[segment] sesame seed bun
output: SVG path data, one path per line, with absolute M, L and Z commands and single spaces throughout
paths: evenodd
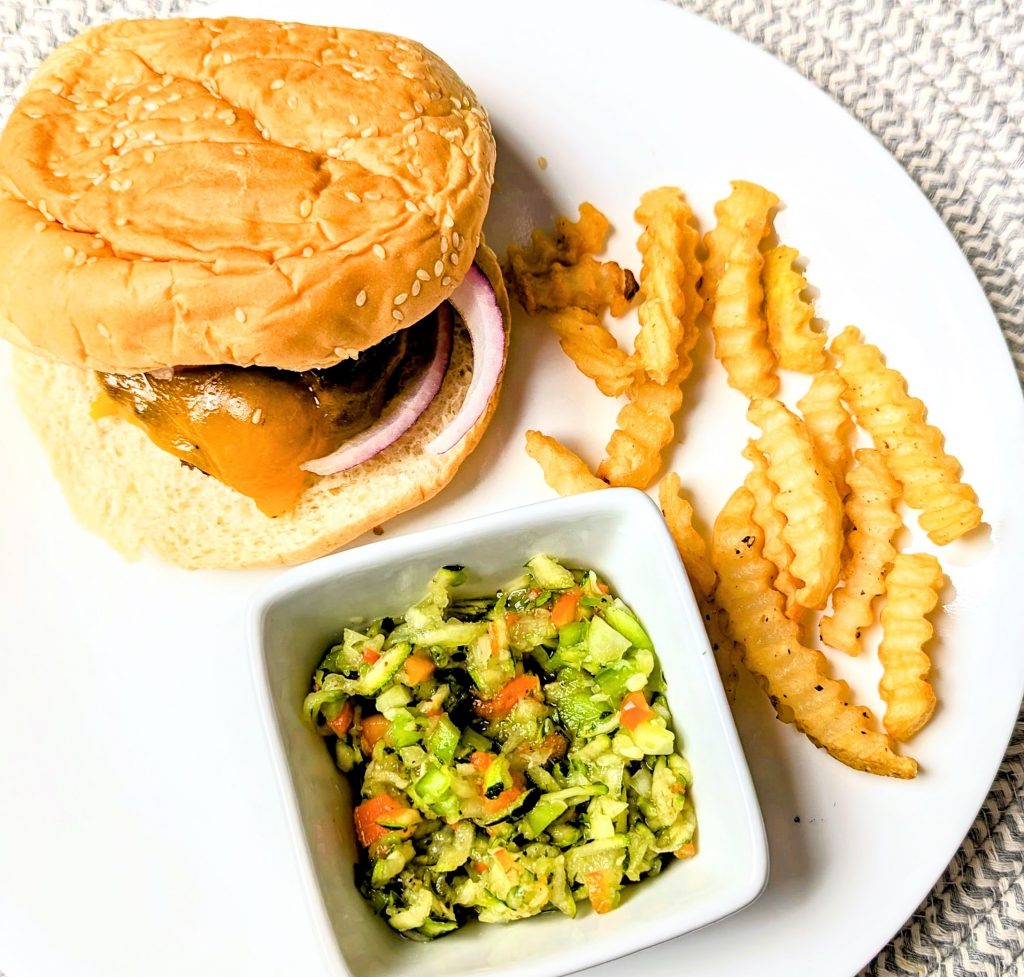
M 19 350 L 14 357 L 15 390 L 23 410 L 45 450 L 74 514 L 86 528 L 102 537 L 130 559 L 149 551 L 167 560 L 189 568 L 236 568 L 300 563 L 324 555 L 404 511 L 425 502 L 446 486 L 482 437 L 497 404 L 500 385 L 493 392 L 486 411 L 463 441 L 445 455 L 433 455 L 424 448 L 458 412 L 472 377 L 472 354 L 466 331 L 460 326 L 456 331 L 451 363 L 438 396 L 408 432 L 371 460 L 355 468 L 316 480 L 290 512 L 270 519 L 251 500 L 157 447 L 139 427 L 113 416 L 93 421 L 89 410 L 100 387 L 94 374 Z M 475 260 L 492 282 L 507 324 L 510 320 L 507 296 L 494 254 L 483 245 Z
M 296 370 L 331 366 L 430 313 L 455 289 L 477 249 L 492 185 L 495 150 L 488 118 L 471 91 L 441 59 L 413 41 L 371 32 L 230 18 L 121 21 L 91 29 L 55 51 L 37 71 L 0 138 L 0 335 L 26 350 L 78 367 L 128 374 L 179 365 L 260 365 Z

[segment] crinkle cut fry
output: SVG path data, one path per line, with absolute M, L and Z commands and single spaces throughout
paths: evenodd
M 778 388 L 779 380 L 775 371 L 776 357 L 769 344 L 767 325 L 763 311 L 763 290 L 761 284 L 762 256 L 758 245 L 768 229 L 770 221 L 768 210 L 747 216 L 724 262 L 715 290 L 710 319 L 715 346 L 715 355 L 724 365 L 730 385 L 750 398 L 772 396 Z M 706 278 L 708 264 L 704 265 Z
M 617 417 L 617 426 L 606 447 L 606 455 L 596 473 L 612 485 L 645 489 L 650 485 L 661 467 L 661 451 L 671 443 L 675 433 L 673 417 L 681 407 L 683 400 L 682 383 L 685 364 L 681 364 L 665 385 L 639 375 L 628 391 L 629 402 L 620 411 Z
M 692 212 L 678 187 L 662 187 L 644 194 L 634 216 L 644 229 L 637 243 L 642 257 L 640 283 L 639 330 L 635 344 L 637 354 L 647 376 L 664 384 L 683 361 L 687 362 L 698 338 L 696 319 L 704 302 L 696 287 L 703 271 L 696 254 L 699 238 Z M 689 371 L 683 370 L 684 379 Z
M 841 499 L 846 495 L 846 473 L 851 461 L 851 442 L 854 432 L 854 425 L 841 400 L 848 386 L 836 370 L 828 370 L 815 375 L 807 392 L 797 403 L 816 452 L 829 469 Z
M 763 555 L 762 534 L 753 519 L 754 500 L 748 489 L 740 488 L 732 495 L 715 523 L 712 544 L 712 562 L 720 578 L 716 598 L 727 613 L 732 636 L 743 646 L 745 665 L 761 680 L 781 720 L 792 723 L 813 741 L 846 765 L 875 774 L 906 778 L 916 776 L 917 761 L 893 752 L 888 737 L 874 728 L 871 711 L 852 703 L 848 684 L 828 677 L 826 660 L 820 652 L 801 645 L 798 625 L 785 616 L 782 596 L 771 585 L 775 567 Z
M 566 265 L 555 263 L 546 273 L 538 274 L 526 271 L 512 274 L 509 281 L 510 290 L 528 313 L 564 309 L 574 306 L 596 314 L 607 307 L 616 316 L 621 316 L 628 310 L 639 287 L 631 271 L 622 268 L 614 261 L 601 262 L 589 255 L 583 255 L 574 264 Z
M 711 565 L 707 545 L 693 524 L 693 508 L 680 494 L 681 487 L 679 476 L 673 472 L 666 475 L 659 485 L 659 502 L 667 524 L 694 590 L 705 628 L 727 696 L 734 702 L 738 681 L 738 664 L 742 657 L 742 651 L 729 635 L 726 612 L 715 602 L 714 594 L 717 584 L 717 575 Z
M 610 229 L 610 225 L 605 215 L 590 203 L 586 202 L 579 205 L 579 219 L 574 222 L 563 216 L 556 218 L 554 235 L 550 234 L 538 228 L 533 230 L 530 244 L 525 248 L 513 244 L 508 247 L 506 275 L 510 277 L 527 272 L 537 275 L 543 275 L 550 271 L 554 264 L 575 264 L 585 255 L 597 255 L 604 250 Z
M 745 478 L 744 485 L 751 493 L 755 501 L 753 512 L 754 520 L 763 532 L 763 553 L 778 569 L 773 585 L 786 597 L 786 614 L 794 620 L 799 620 L 805 609 L 796 600 L 796 594 L 802 584 L 791 572 L 793 551 L 783 536 L 787 520 L 776 506 L 775 502 L 779 489 L 769 478 L 767 459 L 753 442 L 749 442 L 742 454 L 751 464 L 751 470 Z
M 883 723 L 894 740 L 905 741 L 925 725 L 933 713 L 936 703 L 934 690 L 926 678 L 931 668 L 931 661 L 923 647 L 933 636 L 933 627 L 926 617 L 938 604 L 938 595 L 944 583 L 944 576 L 938 560 L 929 553 L 897 554 L 886 582 L 886 602 L 881 615 L 883 636 L 878 652 L 883 671 L 878 690 L 886 705 Z
M 798 372 L 809 373 L 824 369 L 828 363 L 828 356 L 825 350 L 826 335 L 813 329 L 814 308 L 800 296 L 807 287 L 807 282 L 803 274 L 793 265 L 800 254 L 793 248 L 780 245 L 765 253 L 762 272 L 769 342 L 777 357 L 780 367 Z
M 780 488 L 774 503 L 787 519 L 781 536 L 794 552 L 790 570 L 802 584 L 795 594 L 796 600 L 803 607 L 817 609 L 823 607 L 839 576 L 843 543 L 842 506 L 830 473 L 815 452 L 804 423 L 776 399 L 757 399 L 752 401 L 747 413 L 748 419 L 763 430 L 756 446 L 768 459 L 768 477 Z
M 897 554 L 892 541 L 903 522 L 895 507 L 901 493 L 899 485 L 889 472 L 881 453 L 874 449 L 859 449 L 855 454 L 856 463 L 848 475 L 849 493 L 843 505 L 848 523 L 847 542 L 839 583 L 833 592 L 831 614 L 820 619 L 819 626 L 822 642 L 854 656 L 861 652 L 861 633 L 875 621 L 873 605 L 875 599 L 886 592 L 885 576 Z
M 592 474 L 584 461 L 554 438 L 537 431 L 531 430 L 526 432 L 526 451 L 540 466 L 547 484 L 562 496 L 588 491 L 607 488 L 608 484 Z
M 922 512 L 918 521 L 934 543 L 944 545 L 980 525 L 983 514 L 973 488 L 961 479 L 961 466 L 957 459 L 945 452 L 942 431 L 926 422 L 924 403 L 908 394 L 906 382 L 899 372 L 886 366 L 878 348 L 862 341 L 859 330 L 850 326 L 832 342 L 832 351 L 842 358 L 838 370 L 849 387 L 844 397 L 861 427 L 869 433 L 876 447 L 881 451 L 892 474 L 901 483 L 907 505 Z
M 562 350 L 582 373 L 593 380 L 600 391 L 605 396 L 614 397 L 625 393 L 633 382 L 636 366 L 635 358 L 625 353 L 611 334 L 596 315 L 580 308 L 570 308 L 549 313 L 547 319 L 553 331 L 558 335 Z

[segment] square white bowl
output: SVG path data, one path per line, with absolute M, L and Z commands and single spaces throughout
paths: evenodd
M 645 494 L 631 489 L 614 489 L 548 501 L 361 547 L 285 572 L 255 598 L 249 625 L 255 677 L 312 911 L 332 968 L 355 977 L 479 977 L 556 977 L 677 937 L 740 910 L 759 896 L 767 880 L 769 853 L 755 792 L 693 595 L 659 510 Z M 583 908 L 575 921 L 554 912 L 504 926 L 473 923 L 430 944 L 401 939 L 370 908 L 353 883 L 357 852 L 352 823 L 351 791 L 320 736 L 301 719 L 301 707 L 313 670 L 325 651 L 351 619 L 399 614 L 421 597 L 427 579 L 442 565 L 464 564 L 469 578 L 459 593 L 491 593 L 519 573 L 525 561 L 540 551 L 574 566 L 595 568 L 637 615 L 652 638 L 664 672 L 674 724 L 694 773 L 693 797 L 698 819 L 698 856 L 668 865 L 659 876 L 627 887 L 621 906 L 603 917 Z

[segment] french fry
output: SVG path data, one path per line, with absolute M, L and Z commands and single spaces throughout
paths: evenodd
M 609 487 L 606 483 L 592 474 L 582 459 L 555 439 L 534 430 L 526 431 L 526 453 L 540 465 L 546 482 L 560 495 L 565 496 Z
M 660 507 L 689 577 L 696 591 L 705 598 L 711 598 L 718 580 L 710 562 L 707 545 L 693 524 L 693 507 L 680 493 L 681 487 L 679 476 L 672 471 L 662 479 L 658 489 Z
M 672 441 L 675 432 L 673 417 L 680 408 L 683 400 L 682 386 L 684 367 L 688 373 L 688 365 L 681 363 L 667 384 L 663 384 L 639 375 L 627 392 L 630 401 L 620 411 L 617 417 L 617 429 L 613 431 L 606 448 L 606 454 L 597 471 L 599 477 L 616 486 L 629 486 L 643 489 L 649 486 L 661 467 L 661 451 Z
M 780 245 L 765 253 L 762 274 L 769 342 L 777 357 L 780 368 L 811 374 L 826 367 L 829 360 L 825 350 L 826 334 L 814 330 L 812 325 L 814 314 L 813 306 L 802 298 L 800 293 L 807 288 L 806 278 L 793 266 L 799 255 L 795 249 Z
M 842 522 L 842 506 L 830 473 L 815 452 L 804 423 L 776 399 L 757 399 L 752 401 L 747 413 L 748 419 L 763 431 L 756 445 L 768 460 L 768 478 L 780 488 L 774 504 L 787 519 L 781 536 L 794 552 L 789 570 L 802 583 L 794 597 L 802 607 L 816 609 L 823 606 L 838 579 L 843 545 Z
M 841 399 L 848 386 L 836 370 L 828 370 L 815 376 L 806 394 L 797 402 L 816 452 L 829 469 L 841 499 L 846 496 L 846 473 L 851 461 L 851 441 L 854 430 L 854 425 Z
M 886 602 L 881 615 L 883 637 L 878 652 L 883 671 L 878 690 L 886 705 L 883 725 L 894 739 L 904 742 L 924 726 L 934 711 L 937 696 L 926 678 L 932 663 L 923 648 L 933 634 L 933 628 L 926 616 L 935 608 L 944 579 L 938 560 L 930 554 L 897 554 L 886 582 Z
M 892 474 L 902 484 L 904 497 L 908 505 L 921 511 L 920 524 L 934 543 L 941 545 L 950 542 L 979 525 L 983 515 L 973 488 L 961 480 L 961 464 L 944 450 L 944 439 L 941 430 L 925 422 L 926 410 L 921 400 L 908 396 L 906 381 L 900 373 L 886 366 L 878 347 L 863 342 L 859 330 L 850 326 L 832 342 L 832 351 L 841 357 L 839 372 L 849 387 L 844 398 L 856 417 L 857 423 L 869 433 L 876 447 L 881 451 Z
M 819 652 L 801 645 L 798 624 L 785 616 L 782 595 L 772 587 L 773 565 L 763 554 L 762 534 L 753 517 L 754 498 L 742 487 L 733 494 L 715 523 L 712 545 L 712 562 L 720 578 L 715 597 L 728 614 L 731 635 L 742 644 L 744 664 L 761 680 L 780 720 L 794 725 L 841 762 L 853 768 L 881 775 L 912 779 L 917 773 L 917 764 L 912 758 L 895 754 L 886 735 L 874 729 L 872 713 L 866 707 L 854 705 L 848 684 L 828 677 L 826 658 Z
M 859 449 L 856 453 L 856 464 L 848 474 L 849 493 L 843 505 L 850 528 L 847 535 L 847 550 L 841 570 L 841 580 L 832 594 L 832 613 L 821 618 L 819 625 L 821 639 L 827 645 L 855 656 L 861 652 L 861 633 L 874 622 L 873 601 L 886 591 L 885 576 L 897 555 L 892 540 L 903 523 L 894 507 L 901 494 L 899 485 L 890 474 L 881 454 L 873 449 Z
M 616 316 L 621 316 L 628 310 L 639 287 L 633 274 L 613 261 L 601 262 L 589 255 L 582 255 L 575 264 L 567 265 L 556 263 L 545 273 L 537 274 L 527 271 L 512 274 L 509 281 L 510 289 L 527 312 L 560 310 L 575 306 L 596 314 L 607 307 Z
M 739 677 L 738 667 L 743 657 L 743 650 L 741 645 L 730 637 L 728 625 L 728 616 L 724 608 L 718 606 L 715 600 L 698 596 L 698 605 L 701 612 L 709 642 L 713 652 L 726 695 L 731 702 L 735 701 Z
M 738 665 L 743 653 L 728 633 L 727 616 L 723 608 L 716 604 L 714 594 L 717 584 L 717 575 L 710 562 L 707 545 L 694 526 L 692 505 L 680 496 L 680 479 L 676 473 L 668 473 L 659 485 L 659 502 L 667 524 L 695 592 L 709 642 L 715 657 L 725 691 L 730 701 L 734 701 L 738 682 Z
M 738 196 L 749 204 L 746 210 L 733 206 L 715 205 L 720 224 L 706 237 L 709 256 L 704 264 L 706 288 L 709 278 L 714 284 L 713 301 L 711 313 L 711 326 L 715 342 L 715 356 L 724 364 L 729 384 L 750 398 L 772 396 L 778 388 L 778 378 L 775 372 L 776 358 L 768 343 L 767 324 L 762 310 L 763 296 L 761 272 L 764 261 L 758 245 L 769 229 L 771 211 L 778 199 L 764 190 L 760 195 L 740 194 L 740 184 L 734 183 L 734 194 L 723 203 L 727 205 Z
M 753 442 L 749 442 L 742 455 L 751 463 L 751 471 L 747 474 L 744 484 L 754 498 L 753 518 L 763 533 L 763 553 L 778 569 L 773 585 L 786 597 L 786 614 L 797 621 L 802 615 L 804 608 L 797 603 L 796 594 L 802 583 L 792 575 L 793 550 L 782 536 L 787 520 L 774 503 L 780 489 L 769 479 L 767 459 Z
M 528 272 L 537 275 L 547 274 L 556 263 L 569 265 L 577 263 L 584 255 L 597 255 L 604 250 L 610 229 L 610 225 L 605 215 L 587 201 L 579 205 L 579 219 L 575 223 L 564 216 L 556 218 L 554 235 L 550 235 L 539 228 L 533 231 L 530 245 L 525 248 L 512 244 L 508 247 L 506 276 L 511 277 Z
M 569 308 L 564 310 L 550 313 L 547 318 L 552 329 L 559 337 L 561 348 L 581 372 L 593 380 L 602 394 L 612 397 L 625 393 L 633 382 L 636 366 L 635 358 L 625 353 L 596 315 L 580 308 Z
M 708 311 L 713 304 L 723 271 L 737 242 L 743 237 L 756 236 L 759 242 L 764 236 L 774 211 L 780 202 L 775 194 L 758 185 L 745 181 L 731 181 L 732 193 L 715 204 L 716 226 L 705 235 L 704 241 L 707 255 L 703 263 L 703 277 L 701 289 Z
M 680 190 L 672 187 L 664 187 L 644 193 L 635 216 L 644 229 L 637 243 L 643 259 L 640 280 L 641 300 L 638 312 L 640 327 L 635 344 L 641 365 L 650 378 L 664 385 L 683 362 L 687 363 L 698 338 L 696 319 L 703 302 L 697 290 L 697 284 L 701 276 L 701 266 L 696 253 L 699 235 L 694 225 L 692 212 Z

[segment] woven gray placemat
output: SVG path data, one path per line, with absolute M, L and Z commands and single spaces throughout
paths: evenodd
M 733 31 L 769 51 L 827 91 L 878 137 L 923 189 L 959 243 L 987 294 L 1024 382 L 1024 3 L 1000 0 L 670 0 Z M 872 977 L 937 975 L 954 977 L 1024 974 L 1024 711 L 991 792 L 961 848 L 925 902 L 863 974 Z M 197 7 L 202 0 L 0 0 L 0 119 L 5 117 L 27 75 L 54 47 L 90 24 L 120 16 L 168 16 Z

